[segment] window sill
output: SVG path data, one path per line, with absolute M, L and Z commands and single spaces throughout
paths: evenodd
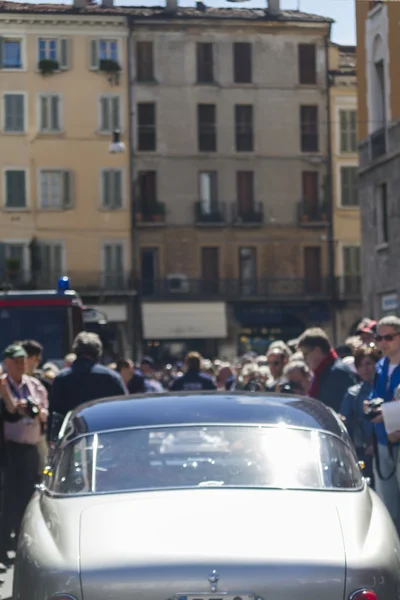
M 126 208 L 123 206 L 116 208 L 111 207 L 109 208 L 101 206 L 99 207 L 99 211 L 104 213 L 104 212 L 108 213 L 113 212 L 120 212 L 124 210 Z
M 9 213 L 14 212 L 19 212 L 17 213 L 24 212 L 28 212 L 31 210 L 27 207 L 12 207 L 4 206 L 2 210 Z
M 40 205 L 39 210 L 47 213 L 52 212 L 53 212 L 57 213 L 70 211 L 74 208 L 72 207 L 45 207 L 41 206 Z
M 28 70 L 22 67 L 14 67 L 8 68 L 3 66 L 1 69 L 1 71 L 8 72 L 25 72 Z
M 27 132 L 25 131 L 12 131 L 2 130 L 2 135 L 18 136 L 22 137 L 27 135 Z
M 107 137 L 108 138 L 113 135 L 114 131 L 114 129 L 108 131 L 98 130 L 95 132 L 96 134 L 97 135 L 103 138 L 103 137 Z M 120 131 L 120 135 L 122 136 L 124 135 L 124 131 L 122 129 L 118 128 L 115 129 L 118 129 Z
M 389 245 L 388 242 L 384 242 L 386 243 L 377 244 L 375 247 L 376 252 L 379 252 L 388 250 Z
M 139 85 L 151 85 L 149 86 L 159 85 L 159 81 L 155 79 L 144 80 L 136 79 L 135 78 L 135 83 Z
M 37 134 L 40 137 L 63 137 L 65 136 L 65 132 L 63 131 L 38 131 Z

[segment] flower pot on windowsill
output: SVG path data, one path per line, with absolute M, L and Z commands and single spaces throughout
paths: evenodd
M 50 59 L 43 59 L 39 61 L 38 67 L 43 76 L 44 75 L 50 75 L 59 70 L 59 64 L 57 61 Z
M 109 77 L 109 82 L 118 85 L 120 78 L 121 67 L 118 62 L 112 59 L 101 59 L 99 67 L 100 71 L 106 73 Z

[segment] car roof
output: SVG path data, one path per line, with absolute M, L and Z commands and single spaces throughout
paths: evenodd
M 333 433 L 348 442 L 348 435 L 342 422 L 332 411 L 319 401 L 295 395 L 268 393 L 224 392 L 189 392 L 136 395 L 96 400 L 80 406 L 71 415 L 68 428 L 68 438 L 99 431 L 137 427 L 164 426 L 191 424 L 210 424 L 214 423 L 279 425 L 283 423 L 289 426 L 323 430 Z

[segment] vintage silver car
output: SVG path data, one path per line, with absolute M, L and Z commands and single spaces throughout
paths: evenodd
M 394 600 L 400 598 L 400 543 L 386 508 L 364 480 L 345 429 L 337 415 L 317 401 L 286 395 L 212 392 L 201 394 L 172 394 L 102 400 L 83 405 L 65 420 L 55 455 L 43 488 L 36 492 L 25 514 L 17 551 L 13 600 Z

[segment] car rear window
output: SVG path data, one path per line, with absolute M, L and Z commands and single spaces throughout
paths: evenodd
M 56 493 L 69 494 L 107 493 L 153 489 L 211 487 L 303 489 L 325 490 L 338 489 L 354 489 L 362 486 L 362 477 L 354 455 L 348 446 L 335 436 L 323 432 L 282 427 L 234 426 L 200 426 L 196 425 L 123 430 L 97 433 L 79 438 L 65 447 L 58 459 L 49 486 Z

